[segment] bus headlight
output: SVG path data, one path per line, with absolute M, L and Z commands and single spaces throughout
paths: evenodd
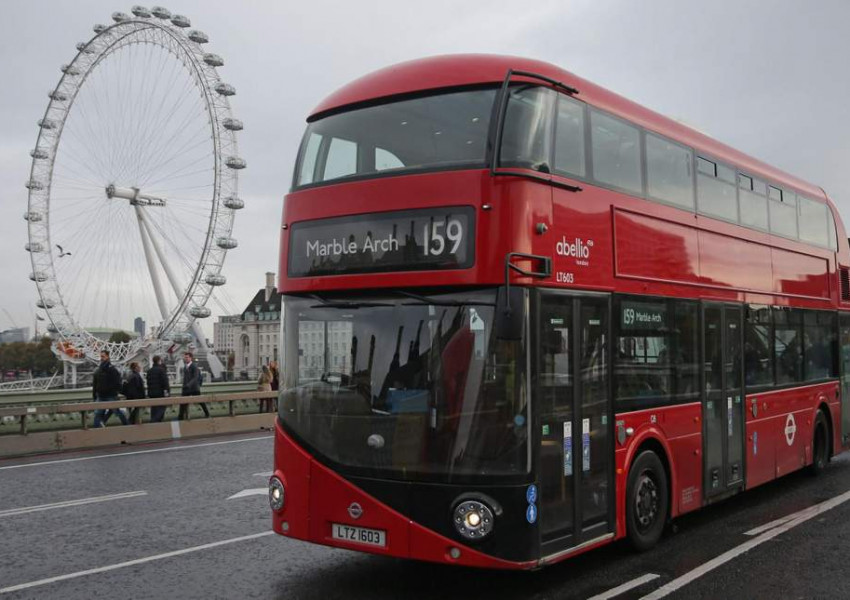
M 476 500 L 465 500 L 456 505 L 453 516 L 453 520 L 455 528 L 460 535 L 465 538 L 471 540 L 476 540 L 484 538 L 493 530 L 494 524 L 494 513 L 487 505 L 480 501 Z
M 283 484 L 277 477 L 271 477 L 269 484 L 269 502 L 272 510 L 279 511 L 283 508 L 285 499 L 285 492 Z

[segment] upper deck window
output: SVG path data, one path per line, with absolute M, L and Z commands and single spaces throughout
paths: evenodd
M 730 221 L 738 221 L 738 211 L 736 189 L 735 190 L 736 175 L 734 169 L 698 156 L 699 171 L 697 181 L 697 197 L 699 212 L 706 215 Z
M 584 136 L 585 127 L 584 106 L 579 102 L 564 95 L 559 95 L 555 142 L 555 172 L 580 177 L 586 177 L 585 134 Z
M 740 221 L 742 225 L 766 231 L 768 228 L 768 210 L 767 199 L 764 194 L 765 187 L 765 183 L 744 174 L 739 174 L 738 178 L 739 184 L 739 189 Z
M 797 225 L 797 211 L 796 198 L 793 193 L 786 190 L 783 194 L 782 201 L 780 202 L 772 200 L 769 202 L 770 222 L 770 228 L 771 232 L 790 238 L 796 238 L 798 234 Z
M 635 127 L 605 114 L 591 110 L 591 136 L 593 171 L 594 179 L 602 183 L 637 194 L 642 194 L 641 154 L 639 130 Z
M 499 157 L 500 166 L 525 168 L 550 172 L 552 110 L 557 95 L 552 90 L 537 86 L 523 86 L 511 87 L 505 117 L 502 141 Z
M 649 196 L 668 203 L 693 210 L 694 206 L 693 177 L 691 164 L 692 160 L 691 151 L 687 148 L 647 132 L 646 137 L 647 182 Z
M 816 244 L 822 246 L 829 246 L 828 226 L 827 217 L 827 206 L 821 203 L 802 197 L 798 197 L 799 207 L 799 236 L 802 241 Z
M 380 174 L 465 167 L 481 167 L 485 165 L 488 130 L 496 89 L 480 89 L 442 93 L 368 107 L 332 115 L 309 124 L 302 142 L 294 185 L 299 186 L 335 182 L 348 177 L 374 176 Z

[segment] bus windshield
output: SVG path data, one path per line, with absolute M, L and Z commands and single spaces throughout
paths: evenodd
M 337 465 L 380 477 L 404 479 L 420 474 L 442 480 L 474 475 L 517 475 L 529 472 L 527 394 L 524 340 L 499 340 L 493 333 L 496 294 L 494 290 L 422 296 L 373 297 L 340 301 L 289 296 L 284 300 L 284 353 L 280 416 L 284 425 L 318 456 Z
M 392 102 L 331 115 L 309 124 L 302 142 L 294 183 L 295 187 L 336 181 L 343 178 L 393 174 L 430 169 L 475 168 L 485 166 L 489 123 L 497 91 L 493 88 L 442 93 Z

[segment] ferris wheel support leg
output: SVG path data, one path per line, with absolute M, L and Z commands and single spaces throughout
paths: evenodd
M 167 306 L 159 277 L 156 272 L 149 234 L 145 226 L 140 205 L 135 205 L 134 207 L 137 218 L 145 256 L 153 285 L 158 306 L 163 319 L 168 318 L 168 313 Z
M 182 291 L 177 277 L 171 268 L 163 251 L 152 231 L 148 218 L 140 206 L 135 206 L 136 213 L 140 221 L 140 225 L 144 227 L 150 241 L 172 287 L 178 303 L 182 300 Z

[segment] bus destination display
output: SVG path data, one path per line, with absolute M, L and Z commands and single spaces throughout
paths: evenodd
M 292 226 L 290 235 L 288 273 L 290 277 L 439 269 L 464 269 L 474 265 L 474 209 L 470 207 L 446 207 L 435 209 L 425 209 L 350 216 L 297 223 Z

